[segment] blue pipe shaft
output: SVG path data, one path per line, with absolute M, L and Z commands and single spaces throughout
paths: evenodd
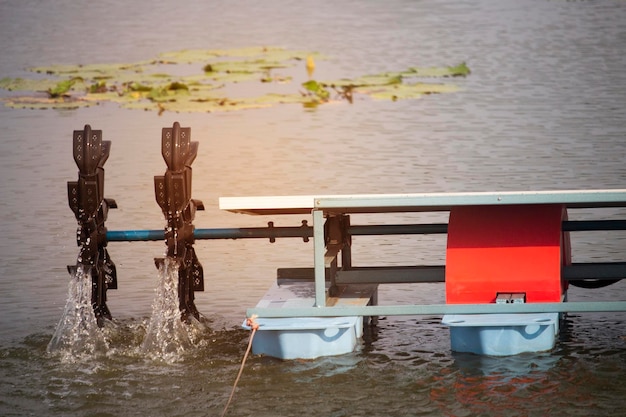
M 165 239 L 165 234 L 163 229 L 158 230 L 120 230 L 114 231 L 108 230 L 106 234 L 107 241 L 111 242 L 130 241 L 156 241 Z
M 226 228 L 194 229 L 194 239 L 231 239 L 254 238 L 313 238 L 312 226 L 301 226 L 299 227 L 268 227 L 246 228 Z M 447 232 L 447 224 L 417 224 L 413 225 L 381 225 L 349 226 L 350 235 L 381 235 L 404 234 L 443 234 Z M 621 230 L 626 230 L 626 220 L 604 220 L 602 221 L 563 221 L 563 231 Z M 119 231 L 107 231 L 107 240 L 111 242 L 118 241 L 151 241 L 164 240 L 164 230 L 123 230 Z
M 294 227 L 269 227 L 265 228 L 226 228 L 194 229 L 194 239 L 230 239 L 253 238 L 279 238 L 294 237 L 299 238 L 308 237 L 312 237 L 312 228 Z M 106 235 L 107 241 L 111 242 L 130 241 L 153 241 L 164 240 L 165 237 L 164 230 L 125 230 L 113 231 L 109 230 Z

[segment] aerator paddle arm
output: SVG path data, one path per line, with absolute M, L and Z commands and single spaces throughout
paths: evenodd
M 194 227 L 192 223 L 194 219 L 196 210 L 204 210 L 203 202 L 191 198 L 192 172 L 191 165 L 197 156 L 198 142 L 190 142 L 190 128 L 181 128 L 177 121 L 172 128 L 162 128 L 162 155 L 167 165 L 167 170 L 163 176 L 154 176 L 156 200 L 161 208 L 167 222 L 165 230 L 165 240 L 167 247 L 167 257 L 173 259 L 178 265 L 178 285 L 179 307 L 181 314 L 181 320 L 188 321 L 192 315 L 198 320 L 200 316 L 194 302 L 194 291 L 204 291 L 203 270 L 194 251 Z M 155 262 L 158 268 L 163 264 L 165 258 L 155 258 Z
M 77 130 L 73 132 L 73 157 L 79 169 L 78 181 L 68 181 L 68 194 L 69 204 L 78 222 L 77 237 L 77 243 L 80 248 L 76 265 L 68 265 L 69 274 L 75 274 L 81 267 L 84 274 L 90 276 L 92 281 L 92 292 L 91 301 L 98 324 L 102 326 L 105 318 L 111 319 L 111 314 L 106 304 L 106 289 L 117 289 L 116 269 L 106 249 L 107 243 L 105 221 L 107 217 L 109 208 L 117 208 L 116 201 L 104 198 L 104 165 L 109 156 L 111 141 L 102 141 L 102 130 L 93 130 L 86 124 L 83 130 Z

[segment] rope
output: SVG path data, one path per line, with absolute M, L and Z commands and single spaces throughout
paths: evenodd
M 259 327 L 259 324 L 255 320 L 258 315 L 254 315 L 246 320 L 246 325 L 250 327 L 252 330 L 249 340 L 246 352 L 245 352 L 239 372 L 233 386 L 230 396 L 222 414 L 220 415 L 223 417 L 226 415 L 229 406 L 234 396 L 236 389 L 236 387 L 242 374 L 246 360 L 251 350 L 253 339 L 255 334 Z

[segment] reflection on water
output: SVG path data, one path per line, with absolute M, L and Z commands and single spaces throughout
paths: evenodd
M 453 353 L 452 357 L 454 358 L 455 366 L 467 376 L 493 376 L 500 375 L 505 377 L 501 380 L 506 383 L 506 378 L 512 378 L 518 376 L 522 377 L 532 372 L 544 372 L 548 371 L 556 365 L 560 357 L 550 352 L 549 353 L 523 354 L 507 357 L 495 357 L 462 353 Z
M 607 320 L 599 338 L 593 324 L 576 316 L 569 323 L 556 350 L 548 353 L 525 354 L 509 358 L 491 358 L 468 354 L 452 354 L 443 348 L 433 348 L 433 344 L 445 345 L 447 336 L 442 330 L 424 338 L 425 324 L 414 319 L 390 318 L 381 321 L 376 334 L 367 336 L 359 352 L 311 361 L 285 361 L 259 356 L 249 358 L 229 415 L 294 416 L 310 413 L 312 406 L 318 415 L 533 415 L 538 412 L 553 415 L 618 415 L 626 409 L 623 399 L 626 389 L 621 383 L 626 352 L 626 342 L 613 339 L 623 322 Z M 249 333 L 241 330 L 223 329 L 224 323 L 208 320 L 208 330 L 198 334 L 193 346 L 180 353 L 174 362 L 144 355 L 141 349 L 148 322 L 128 319 L 111 322 L 103 331 L 110 345 L 109 353 L 96 357 L 83 356 L 68 362 L 45 353 L 50 334 L 33 334 L 14 346 L 0 348 L 2 385 L 21 395 L 9 396 L 0 403 L 2 410 L 18 409 L 39 415 L 87 415 L 98 412 L 116 415 L 219 415 L 227 400 L 244 352 Z M 390 342 L 398 328 L 402 328 L 407 340 L 414 339 L 406 356 L 400 354 L 410 346 L 391 346 Z M 570 339 L 577 339 L 577 344 L 570 344 Z M 584 349 L 581 345 L 600 349 Z

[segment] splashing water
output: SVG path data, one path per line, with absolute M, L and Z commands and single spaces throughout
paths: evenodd
M 154 358 L 162 359 L 169 362 L 178 360 L 183 352 L 193 346 L 193 326 L 186 326 L 181 320 L 178 302 L 178 264 L 174 258 L 166 257 L 159 267 L 159 282 L 155 292 L 155 296 L 152 306 L 152 313 L 147 331 L 140 350 Z
M 48 353 L 59 353 L 66 361 L 72 361 L 84 356 L 90 356 L 100 353 L 105 353 L 108 349 L 108 344 L 102 331 L 98 326 L 91 303 L 92 283 L 90 269 L 85 270 L 80 263 L 72 275 L 68 287 L 68 296 L 63 313 L 54 334 L 47 347 Z

